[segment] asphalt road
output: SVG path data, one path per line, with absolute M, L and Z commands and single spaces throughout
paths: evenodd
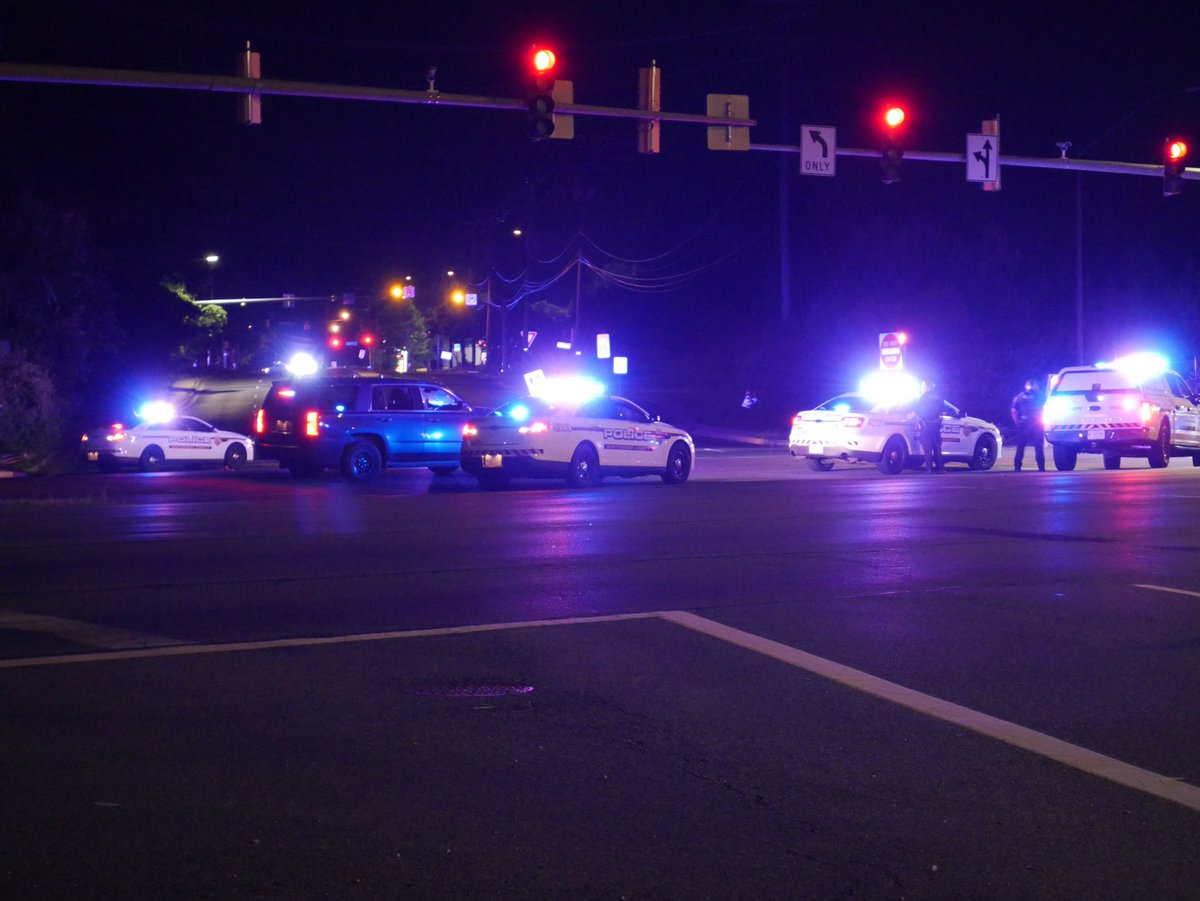
M 705 450 L 688 485 L 616 479 L 585 492 L 533 481 L 504 492 L 481 492 L 468 477 L 397 471 L 368 486 L 298 481 L 266 464 L 238 473 L 87 474 L 0 482 L 0 780 L 0 896 L 15 898 L 1195 898 L 1200 879 L 1200 517 L 1200 470 L 1177 460 L 1162 472 L 1130 460 L 1122 471 L 1020 472 L 880 475 L 870 468 L 814 474 L 777 450 Z

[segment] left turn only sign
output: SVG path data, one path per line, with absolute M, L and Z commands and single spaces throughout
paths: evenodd
M 819 125 L 802 125 L 800 145 L 801 149 L 801 174 L 829 177 L 836 176 L 836 166 L 837 132 L 835 127 Z

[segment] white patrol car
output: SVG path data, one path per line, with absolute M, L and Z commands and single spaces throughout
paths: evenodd
M 599 395 L 577 403 L 530 396 L 511 401 L 486 416 L 469 420 L 463 428 L 461 463 L 463 470 L 477 477 L 483 488 L 503 488 L 512 478 L 527 477 L 565 478 L 570 487 L 593 487 L 606 475 L 634 476 L 657 475 L 670 485 L 687 481 L 694 462 L 694 443 L 686 431 L 662 422 L 631 401 L 611 395 Z
M 199 464 L 206 463 L 223 465 L 234 470 L 253 458 L 253 442 L 246 435 L 218 429 L 200 418 L 182 415 L 159 422 L 146 422 L 127 428 L 120 423 L 82 435 L 81 444 L 84 461 L 97 463 L 102 470 L 113 471 L 125 465 L 136 465 L 143 471 L 154 471 L 169 463 Z
M 1057 374 L 1042 414 L 1047 439 L 1051 445 L 1057 470 L 1074 470 L 1079 453 L 1102 453 L 1105 469 L 1119 469 L 1122 457 L 1144 457 L 1152 468 L 1165 468 L 1172 456 L 1190 456 L 1194 466 L 1200 466 L 1200 396 L 1193 392 L 1181 375 L 1166 368 L 1166 361 L 1156 355 L 1136 354 L 1104 365 L 1067 367 Z
M 880 405 L 859 392 L 835 397 L 813 409 L 795 414 L 789 438 L 789 449 L 793 456 L 807 461 L 812 469 L 825 472 L 833 469 L 835 463 L 874 463 L 884 474 L 898 474 L 906 467 L 918 468 L 925 460 L 916 433 L 916 424 L 911 404 Z M 949 402 L 945 402 L 941 422 L 942 452 L 944 462 L 964 462 L 973 470 L 987 470 L 993 467 L 1002 449 L 1000 430 L 991 423 L 965 414 Z

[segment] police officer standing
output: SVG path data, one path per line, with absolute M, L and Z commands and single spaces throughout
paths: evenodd
M 1021 471 L 1026 445 L 1033 444 L 1038 471 L 1045 471 L 1044 428 L 1042 419 L 1043 397 L 1036 381 L 1032 379 L 1027 379 L 1023 390 L 1014 397 L 1011 406 L 1011 414 L 1016 430 L 1016 445 L 1014 461 L 1014 471 Z
M 944 411 L 944 401 L 934 381 L 922 382 L 922 394 L 913 407 L 917 420 L 918 436 L 925 458 L 925 468 L 931 473 L 944 471 L 941 453 L 941 417 Z

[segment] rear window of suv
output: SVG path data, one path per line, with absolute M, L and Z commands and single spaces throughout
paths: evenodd
M 272 405 L 277 407 L 316 408 L 320 410 L 342 412 L 353 409 L 358 398 L 359 384 L 342 384 L 310 385 L 278 385 L 273 391 L 271 397 Z
M 1053 394 L 1070 394 L 1077 395 L 1098 392 L 1116 393 L 1121 392 L 1135 392 L 1139 390 L 1139 386 L 1129 374 L 1118 370 L 1085 370 L 1081 371 L 1068 371 L 1063 373 L 1059 382 L 1053 390 Z

